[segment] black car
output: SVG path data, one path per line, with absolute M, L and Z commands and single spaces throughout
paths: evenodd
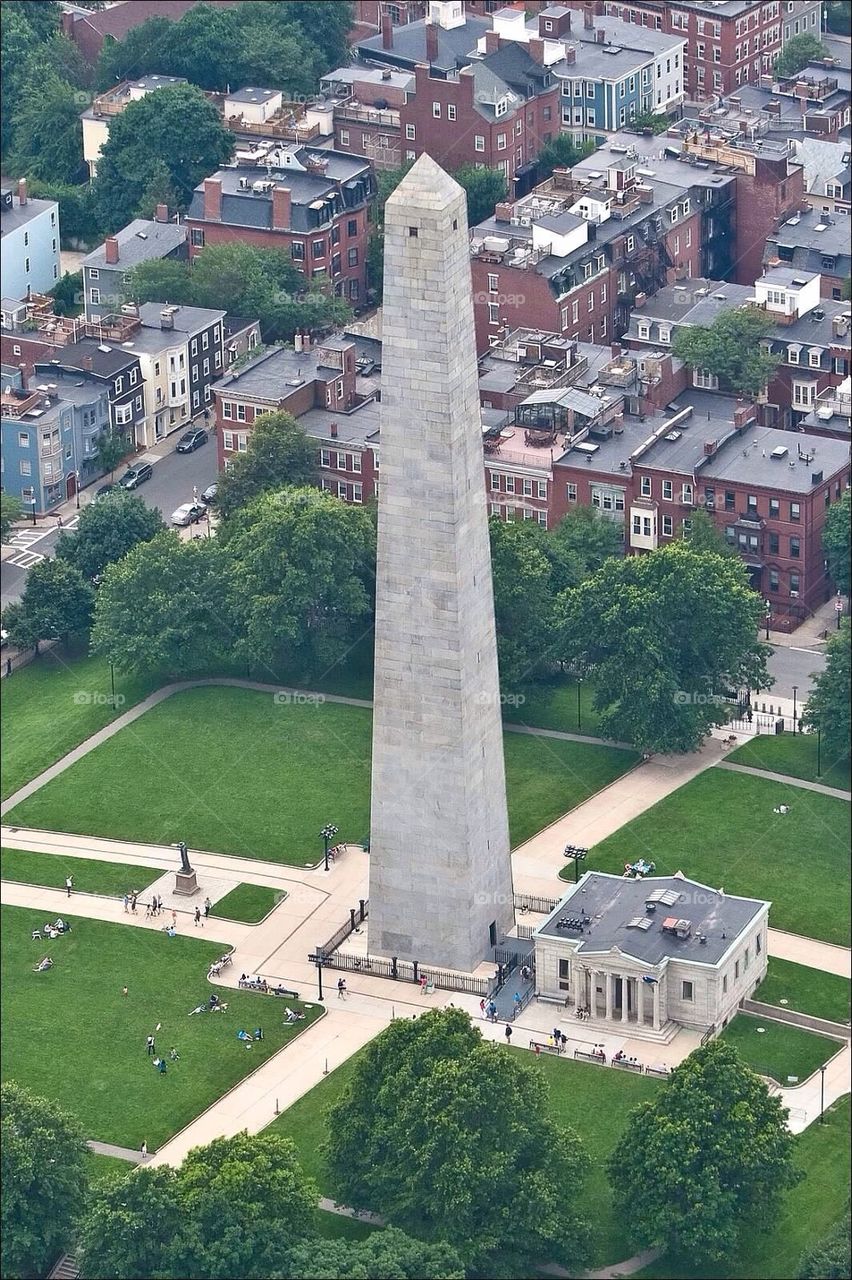
M 176 446 L 176 453 L 190 453 L 207 443 L 209 438 L 208 433 L 205 429 L 201 428 L 189 430 L 182 435 Z
M 94 497 L 93 501 L 99 501 L 114 493 L 121 492 L 122 488 L 119 484 L 113 483 L 108 483 L 99 487 L 96 491 Z
M 201 501 L 207 505 L 215 505 L 217 498 L 218 486 L 217 482 L 213 482 L 201 493 Z
M 151 478 L 153 473 L 153 469 L 151 463 L 141 463 L 130 467 L 120 479 L 118 483 L 122 489 L 131 490 L 135 489 L 140 485 Z

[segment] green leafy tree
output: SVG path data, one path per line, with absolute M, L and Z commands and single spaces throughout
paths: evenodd
M 114 87 L 116 83 L 128 78 L 151 73 L 172 74 L 172 47 L 175 40 L 176 24 L 163 17 L 155 16 L 127 32 L 120 42 L 107 35 L 99 55 L 95 76 L 97 88 L 101 91 Z
M 847 1280 L 852 1272 L 852 1256 L 850 1256 L 850 1238 L 852 1234 L 848 1204 L 844 1215 L 827 1235 L 805 1253 L 799 1263 L 796 1280 Z
M 140 543 L 150 542 L 164 527 L 159 511 L 146 506 L 140 497 L 130 492 L 110 494 L 105 500 L 89 504 L 81 512 L 76 532 L 61 534 L 56 547 L 56 556 L 75 566 L 90 581 L 102 574 L 109 565 L 117 562 Z
M 314 1239 L 289 1250 L 286 1269 L 277 1273 L 279 1280 L 302 1280 L 307 1275 L 314 1280 L 464 1280 L 465 1272 L 457 1252 L 449 1245 L 442 1243 L 424 1243 L 395 1228 L 390 1227 L 374 1233 L 363 1241 L 328 1240 Z
M 725 538 L 706 511 L 696 510 L 689 518 L 689 526 L 684 532 L 684 539 L 693 550 L 699 552 L 709 552 L 721 555 L 738 556 L 738 552 Z
M 134 216 L 153 179 L 165 169 L 180 206 L 187 207 L 197 184 L 231 158 L 233 137 L 221 122 L 216 109 L 194 85 L 179 85 L 163 88 L 129 104 L 121 114 L 114 118 L 100 157 L 94 187 L 98 214 L 103 225 L 112 229 L 122 226 Z
M 806 67 L 809 62 L 821 59 L 828 55 L 828 51 L 822 43 L 815 36 L 808 34 L 803 34 L 791 38 L 785 42 L 782 51 L 776 58 L 773 65 L 776 75 L 783 77 L 793 76 Z
M 308 440 L 304 430 L 289 413 L 277 412 L 263 415 L 255 421 L 245 453 L 237 455 L 218 481 L 217 506 L 225 520 L 235 511 L 265 492 L 285 486 L 306 486 L 314 482 L 316 477 L 316 449 Z
M 539 675 L 544 664 L 552 659 L 556 622 L 552 567 L 545 548 L 547 534 L 534 522 L 513 523 L 494 518 L 489 521 L 494 602 L 501 688 L 507 696 L 518 685 Z
M 574 1270 L 587 1255 L 587 1226 L 577 1210 L 586 1163 L 577 1135 L 551 1121 L 546 1083 L 539 1072 L 499 1046 L 484 1042 L 461 1009 L 434 1010 L 413 1021 L 398 1020 L 379 1036 L 356 1066 L 349 1087 L 329 1114 L 327 1157 L 336 1195 L 347 1203 L 368 1206 L 429 1240 L 444 1240 L 455 1248 L 466 1265 L 490 1275 L 497 1260 L 502 1268 L 527 1265 L 532 1260 L 569 1260 Z
M 140 197 L 138 208 L 138 216 L 143 219 L 154 220 L 159 205 L 166 205 L 169 210 L 176 210 L 180 202 L 167 167 L 162 161 L 156 161 L 151 168 L 144 188 Z
M 314 1183 L 303 1174 L 291 1140 L 269 1132 L 252 1136 L 244 1132 L 230 1138 L 219 1138 L 190 1152 L 180 1168 L 176 1185 L 184 1224 L 174 1251 L 175 1274 L 221 1280 L 244 1277 L 266 1280 L 289 1248 L 310 1236 L 314 1223 L 318 1192 Z
M 264 494 L 229 518 L 226 548 L 228 555 L 227 582 L 234 615 L 239 621 L 242 639 L 235 648 L 247 659 L 307 674 L 317 674 L 340 661 L 372 620 L 375 566 L 375 528 L 372 516 L 361 508 L 347 505 L 323 491 L 305 488 L 288 488 Z
M 554 586 L 557 591 L 577 585 L 599 570 L 608 559 L 623 554 L 623 546 L 618 525 L 591 506 L 579 506 L 568 512 L 546 539 L 545 548 L 553 566 Z
M 21 16 L 38 42 L 48 41 L 59 33 L 61 17 L 60 5 L 54 0 L 4 0 L 4 7 Z
M 129 450 L 130 444 L 128 437 L 105 432 L 98 437 L 96 444 L 96 459 L 98 467 L 105 473 L 109 473 L 111 480 L 117 467 L 127 454 Z
M 368 283 L 370 288 L 376 295 L 380 295 L 383 286 L 384 244 L 384 211 L 387 200 L 415 162 L 411 161 L 395 169 L 379 170 L 376 175 L 377 192 L 373 210 L 373 220 L 369 237 L 366 262 Z
M 87 1181 L 85 1136 L 78 1122 L 50 1100 L 36 1096 L 10 1079 L 0 1087 L 0 1170 L 2 1174 L 2 1232 L 0 1238 L 3 1277 L 14 1277 L 45 1273 L 55 1259 L 72 1241 L 75 1221 L 84 1206 Z
M 61 241 L 63 245 L 75 242 L 96 243 L 100 236 L 100 229 L 95 206 L 93 190 L 89 185 L 79 186 L 63 183 L 35 180 L 30 184 L 33 197 L 58 200 Z
M 652 111 L 648 111 L 636 116 L 630 122 L 631 129 L 648 130 L 655 135 L 663 133 L 667 130 L 670 122 L 669 118 L 665 113 L 659 114 Z
M 128 287 L 128 296 L 137 303 L 160 302 L 181 305 L 194 305 L 194 297 L 189 264 L 184 261 L 172 259 L 156 259 L 143 262 L 132 269 L 130 283 Z
M 795 1139 L 786 1127 L 786 1112 L 778 1098 L 771 1096 L 762 1080 L 740 1059 L 734 1047 L 717 1040 L 693 1052 L 673 1072 L 665 1087 L 634 1109 L 607 1165 L 617 1204 L 630 1205 L 630 1219 L 641 1244 L 661 1246 L 691 1263 L 713 1262 L 730 1255 L 745 1235 L 768 1230 L 776 1219 L 785 1193 L 803 1177 L 794 1164 Z
M 4 543 L 8 540 L 13 524 L 21 517 L 22 507 L 20 499 L 13 495 L 0 491 L 0 542 Z
M 26 84 L 15 111 L 12 147 L 19 171 L 47 180 L 72 183 L 83 177 L 86 172 L 82 154 L 81 96 L 79 90 L 54 72 Z
M 54 300 L 54 311 L 56 315 L 74 316 L 79 315 L 83 308 L 81 300 L 83 296 L 82 285 L 82 271 L 74 273 L 64 273 L 58 283 L 50 292 Z
M 830 575 L 836 586 L 838 591 L 846 595 L 850 594 L 850 521 L 852 521 L 852 491 L 846 489 L 839 501 L 832 505 L 826 518 L 822 536 L 822 545 L 828 559 Z
M 764 352 L 759 341 L 766 336 L 772 327 L 772 319 L 758 308 L 746 308 L 722 311 L 710 326 L 694 326 L 680 327 L 675 332 L 672 346 L 673 354 L 696 370 L 706 370 L 718 378 L 722 389 L 749 396 L 759 395 L 773 375 L 781 357 Z
M 574 143 L 568 135 L 561 133 L 544 144 L 537 158 L 537 173 L 539 182 L 550 176 L 555 168 L 571 168 L 596 150 L 595 142 L 589 141 L 578 145 Z
M 80 1224 L 75 1247 L 75 1256 L 82 1276 L 89 1280 L 112 1280 L 119 1275 L 127 1280 L 147 1280 L 151 1277 L 176 1275 L 171 1266 L 174 1243 L 181 1238 L 184 1222 L 177 1194 L 177 1171 L 168 1165 L 157 1167 L 137 1167 L 126 1177 L 117 1182 L 105 1181 L 96 1186 L 88 1209 Z
M 507 179 L 502 170 L 470 164 L 457 169 L 453 176 L 466 192 L 468 225 L 473 227 L 493 215 L 496 204 L 505 198 L 507 191 Z
M 21 600 L 7 607 L 4 616 L 4 623 L 12 643 L 23 648 L 34 647 L 39 640 L 59 639 L 66 643 L 73 636 L 84 634 L 91 626 L 94 598 L 93 589 L 77 568 L 61 559 L 47 558 L 30 568 Z
M 2 72 L 3 93 L 0 97 L 0 148 L 5 159 L 10 150 L 15 123 L 16 108 L 27 82 L 27 63 L 37 51 L 39 41 L 22 11 L 22 5 L 13 3 L 5 3 L 0 6 L 0 68 Z
M 763 602 L 748 586 L 745 568 L 737 558 L 693 550 L 687 542 L 677 542 L 642 556 L 607 560 L 598 572 L 575 589 L 562 593 L 564 657 L 592 673 L 603 734 L 646 750 L 668 752 L 695 751 L 713 724 L 725 722 L 727 709 L 714 699 L 718 689 L 734 687 L 767 688 L 772 684 L 766 669 L 767 648 L 756 639 Z
M 221 592 L 225 568 L 223 553 L 216 540 L 207 538 L 182 540 L 170 530 L 134 547 L 121 560 L 107 567 L 98 592 L 92 636 L 92 651 L 108 658 L 122 671 L 143 674 L 153 673 L 176 676 L 216 669 L 234 644 L 234 633 Z
M 852 5 L 849 0 L 829 0 L 825 7 L 827 28 L 832 33 L 848 37 L 852 24 Z
M 850 707 L 852 701 L 852 650 L 850 643 L 852 629 L 848 616 L 842 622 L 840 630 L 831 637 L 826 646 L 826 667 L 814 676 L 814 683 L 802 721 L 812 729 L 821 731 L 824 748 L 829 758 L 841 761 L 848 759 L 850 747 Z

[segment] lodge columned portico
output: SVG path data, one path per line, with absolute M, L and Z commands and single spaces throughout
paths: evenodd
M 622 1025 L 633 1024 L 659 1031 L 664 1019 L 661 1010 L 663 1005 L 662 990 L 665 981 L 653 974 L 639 974 L 599 968 L 576 960 L 570 966 L 574 973 L 569 1001 L 575 1008 L 589 1010 L 589 1018 Z

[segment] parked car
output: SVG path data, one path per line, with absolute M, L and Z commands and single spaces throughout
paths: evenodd
M 116 483 L 108 483 L 99 487 L 96 491 L 94 497 L 94 501 L 99 501 L 109 496 L 110 494 L 122 491 L 122 486 Z
M 201 500 L 207 505 L 215 505 L 217 498 L 218 487 L 217 482 L 214 482 L 204 490 L 201 496 Z
M 208 433 L 204 428 L 197 428 L 189 430 L 182 435 L 176 446 L 176 453 L 190 453 L 207 443 L 209 438 Z
M 172 513 L 171 520 L 172 524 L 178 526 L 187 526 L 193 523 L 196 523 L 205 517 L 206 513 L 206 508 L 201 502 L 194 502 L 183 504 Z
M 153 473 L 153 469 L 151 463 L 141 463 L 130 467 L 120 479 L 118 483 L 120 487 L 126 490 L 132 490 L 151 478 Z

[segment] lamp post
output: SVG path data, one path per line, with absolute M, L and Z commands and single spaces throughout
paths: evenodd
M 578 675 L 577 680 L 577 724 L 578 732 L 581 728 L 581 693 L 582 677 Z
M 80 500 L 80 475 L 79 470 L 75 470 L 75 501 L 76 509 L 80 510 L 81 505 Z
M 765 638 L 768 643 L 770 639 L 771 603 L 768 598 L 765 601 Z
M 819 1123 L 824 1125 L 824 1100 L 825 1080 L 826 1064 L 821 1064 L 820 1069 L 821 1078 L 820 1085 L 820 1108 Z
M 321 948 L 317 948 L 316 953 L 316 962 L 318 981 L 318 1001 L 323 1002 L 324 998 L 322 982 L 322 976 L 323 956 Z
M 581 848 L 574 848 L 574 855 L 575 877 L 575 883 L 578 883 L 579 879 L 579 868 L 580 862 L 585 860 L 587 855 L 588 850 Z
M 797 698 L 798 686 L 793 684 L 793 734 L 796 735 L 797 731 Z
M 36 513 L 37 499 L 34 493 L 30 500 L 32 507 L 31 514 L 33 527 L 37 522 L 36 517 Z
M 338 834 L 338 828 L 331 824 L 326 824 L 319 834 L 324 842 L 324 867 L 325 871 L 329 871 L 329 843 Z

